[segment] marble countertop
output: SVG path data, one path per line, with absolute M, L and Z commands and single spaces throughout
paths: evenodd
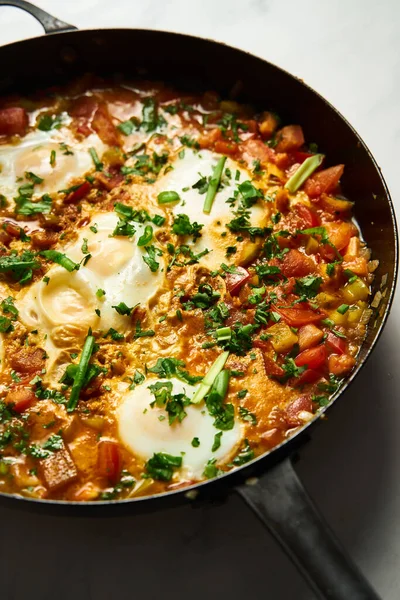
M 153 514 L 115 518 L 72 519 L 34 514 L 1 507 L 0 569 L 1 593 L 3 600 L 23 600 L 27 598 L 105 600 L 131 596 L 151 600 L 161 593 L 178 598 L 241 599 L 249 595 L 277 600 L 305 599 L 313 596 L 284 554 L 238 497 L 232 496 L 226 504 L 198 509 L 186 507 Z M 39 0 L 40 7 L 79 27 L 132 27 L 171 30 L 217 39 L 257 54 L 301 77 L 335 105 L 358 130 L 379 162 L 400 214 L 399 158 L 400 154 L 400 3 L 395 0 L 301 0 L 230 0 L 187 2 L 180 0 L 144 0 L 135 3 L 129 0 Z M 347 392 L 328 421 L 315 432 L 313 442 L 303 449 L 297 469 L 313 498 L 343 544 L 385 600 L 399 600 L 400 509 L 400 305 L 397 297 L 387 326 L 375 352 L 351 390 Z M 41 34 L 41 27 L 29 16 L 14 8 L 0 6 L 0 45 Z

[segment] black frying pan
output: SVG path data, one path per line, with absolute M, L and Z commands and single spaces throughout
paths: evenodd
M 269 63 L 244 52 L 213 41 L 180 34 L 147 30 L 112 29 L 79 31 L 23 0 L 0 0 L 0 5 L 12 5 L 26 10 L 40 21 L 47 33 L 56 34 L 15 43 L 0 48 L 0 94 L 24 93 L 67 81 L 85 72 L 111 76 L 156 78 L 170 82 L 183 89 L 214 89 L 226 97 L 232 89 L 236 89 L 236 99 L 264 108 L 276 109 L 286 123 L 294 122 L 302 125 L 307 139 L 315 141 L 333 164 L 346 163 L 343 185 L 345 194 L 356 202 L 356 216 L 368 245 L 380 262 L 376 275 L 373 294 L 379 289 L 385 294 L 370 324 L 368 334 L 360 353 L 357 367 L 323 412 L 329 410 L 356 376 L 373 349 L 385 323 L 390 309 L 396 280 L 398 247 L 395 217 L 389 193 L 378 167 L 367 147 L 347 121 L 324 99 L 298 79 Z M 89 514 L 96 514 L 100 509 L 110 515 L 125 511 L 155 510 L 173 504 L 186 502 L 195 495 L 205 501 L 234 490 L 247 502 L 301 570 L 318 596 L 330 600 L 371 600 L 379 598 L 348 557 L 318 513 L 294 471 L 292 461 L 295 452 L 309 437 L 310 430 L 320 419 L 320 414 L 298 433 L 269 453 L 214 481 L 204 482 L 185 489 L 153 497 L 116 502 L 75 503 L 37 500 L 1 495 L 1 500 L 21 507 Z

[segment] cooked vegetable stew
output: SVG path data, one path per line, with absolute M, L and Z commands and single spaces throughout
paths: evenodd
M 312 141 L 306 141 L 300 124 L 281 124 L 278 115 L 222 99 L 212 92 L 192 96 L 149 81 L 113 86 L 89 77 L 61 90 L 51 90 L 35 98 L 5 98 L 0 111 L 0 398 L 0 491 L 24 496 L 79 501 L 121 499 L 179 488 L 238 467 L 283 442 L 317 414 L 355 366 L 371 312 L 367 301 L 376 265 L 352 217 L 353 203 L 342 195 L 340 185 L 345 165 L 332 165 Z

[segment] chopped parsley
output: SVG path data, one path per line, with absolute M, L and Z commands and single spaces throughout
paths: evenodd
M 182 465 L 182 457 L 175 456 L 159 452 L 161 453 L 154 453 L 152 458 L 147 461 L 145 465 L 147 476 L 157 480 L 169 482 L 172 478 L 174 470 L 180 468 Z
M 203 226 L 203 225 L 196 222 L 191 223 L 189 217 L 185 214 L 178 214 L 174 219 L 172 230 L 176 235 L 186 235 L 193 236 L 193 243 L 201 236 L 200 232 Z

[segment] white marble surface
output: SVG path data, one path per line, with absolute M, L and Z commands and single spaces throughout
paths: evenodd
M 151 600 L 161 593 L 179 599 L 264 597 L 275 600 L 305 599 L 313 597 L 279 548 L 240 501 L 233 497 L 226 505 L 196 510 L 187 507 L 153 515 L 112 519 L 68 519 L 34 515 L 1 508 L 0 570 L 1 596 L 5 600 L 22 600 L 26 598 L 104 600 L 133 596 Z M 40 6 L 62 19 L 81 27 L 133 27 L 173 30 L 221 40 L 260 55 L 299 76 L 325 96 L 351 121 L 370 147 L 381 166 L 400 214 L 399 158 L 400 154 L 400 3 L 396 0 L 288 0 L 185 0 L 112 0 L 39 0 Z M 390 320 L 374 354 L 350 392 L 346 394 L 327 423 L 316 432 L 313 442 L 302 452 L 298 470 L 313 497 L 344 544 L 385 600 L 398 600 L 400 596 L 400 349 L 399 345 L 400 311 L 398 297 Z M 14 8 L 0 7 L 0 45 L 41 34 L 41 28 L 31 17 Z M 29 575 L 22 569 L 29 564 Z

